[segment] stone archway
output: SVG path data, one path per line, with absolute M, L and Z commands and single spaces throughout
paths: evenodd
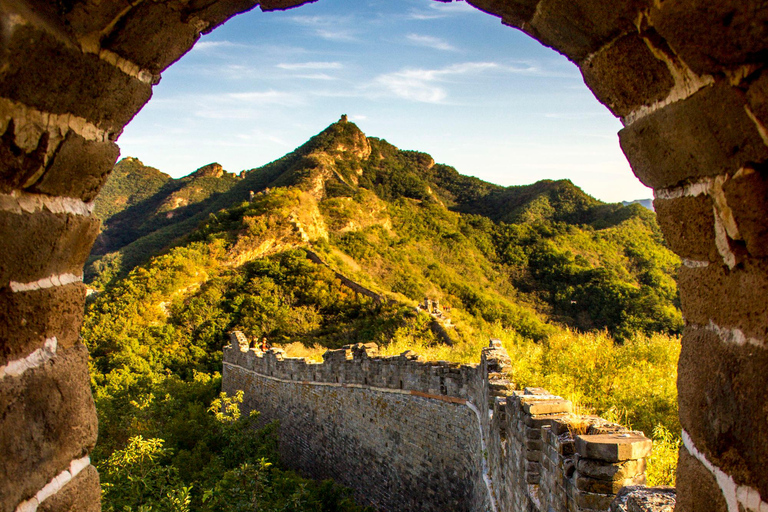
M 768 428 L 763 395 L 768 383 L 768 318 L 764 299 L 768 296 L 768 85 L 768 6 L 757 0 L 710 2 L 703 0 L 467 0 L 577 62 L 591 91 L 625 124 L 619 139 L 639 180 L 655 189 L 658 218 L 670 246 L 684 259 L 679 278 L 683 310 L 687 323 L 679 369 L 680 414 L 684 430 L 678 480 L 678 510 L 768 510 Z M 88 385 L 87 355 L 78 338 L 84 299 L 82 267 L 99 228 L 88 207 L 118 155 L 116 140 L 126 122 L 148 101 L 161 72 L 192 47 L 199 35 L 259 3 L 255 0 L 0 0 L 0 134 L 0 433 L 0 510 L 99 510 L 98 476 L 87 456 L 96 440 L 96 417 Z M 266 10 L 299 6 L 303 0 L 262 0 L 259 7 Z

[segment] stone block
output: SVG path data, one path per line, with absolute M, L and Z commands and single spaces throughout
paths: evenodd
M 719 262 L 723 260 L 719 255 L 715 240 L 714 203 L 708 195 L 701 195 L 693 197 L 684 197 L 673 199 L 654 199 L 654 206 L 657 216 L 657 220 L 663 232 L 670 249 L 683 258 L 699 261 Z
M 768 209 L 768 167 L 760 165 L 758 169 L 747 168 L 743 169 L 723 184 L 723 192 L 747 251 L 750 256 L 761 258 L 768 257 L 768 218 L 765 214 Z
M 199 19 L 175 2 L 145 2 L 138 5 L 122 18 L 110 35 L 101 42 L 103 47 L 148 70 L 154 74 L 158 74 L 190 50 L 199 37 L 201 31 L 209 25 Z
M 684 446 L 680 448 L 677 471 L 676 496 L 675 512 L 727 512 L 729 508 L 715 478 L 704 465 L 693 457 Z
M 608 510 L 616 495 L 612 494 L 601 494 L 586 492 L 578 490 L 574 490 L 574 501 L 578 509 L 585 510 L 583 509 L 592 510 Z
M 750 62 L 763 62 L 765 52 L 768 48 L 768 10 L 761 2 L 737 0 L 725 0 L 714 2 L 703 0 L 682 0 L 673 2 L 656 2 L 651 9 L 650 22 L 681 58 L 695 71 L 700 74 L 711 74 Z
M 580 67 L 586 84 L 600 101 L 609 108 L 614 115 L 622 118 L 642 106 L 647 106 L 666 98 L 675 84 L 672 76 L 665 63 L 657 59 L 644 39 L 637 34 L 633 33 L 622 37 L 602 49 L 591 58 L 582 62 Z
M 603 461 L 583 458 L 579 458 L 577 465 L 577 470 L 580 474 L 588 476 L 595 479 L 604 480 L 626 480 L 641 474 L 645 473 L 647 464 L 645 459 L 641 459 L 629 460 L 617 463 L 607 463 Z
M 520 28 L 524 26 L 531 21 L 536 11 L 536 7 L 540 0 L 467 0 L 468 3 L 485 12 L 501 18 L 504 24 Z
M 646 479 L 644 474 L 633 476 L 635 477 L 622 480 L 608 480 L 596 479 L 576 473 L 576 486 L 578 490 L 586 492 L 601 494 L 615 494 L 623 487 L 631 485 L 642 485 L 646 483 Z
M 99 475 L 95 467 L 90 464 L 77 475 L 64 487 L 56 494 L 43 501 L 38 508 L 38 512 L 101 512 L 101 507 L 100 503 L 101 493 Z
M 88 365 L 88 353 L 83 345 L 77 345 L 71 349 L 60 351 L 57 356 L 40 367 L 28 371 L 18 377 L 6 377 L 0 381 L 0 431 L 4 433 L 0 438 L 0 453 L 4 454 L 0 462 L 0 511 L 11 512 L 16 504 L 33 496 L 55 476 L 67 468 L 71 461 L 82 457 L 95 445 L 97 431 L 97 419 L 89 384 Z
M 4 366 L 10 361 L 23 358 L 43 346 L 46 339 L 56 336 L 59 349 L 70 348 L 77 342 L 81 325 L 85 300 L 85 286 L 81 283 L 74 283 L 69 285 L 20 293 L 12 293 L 8 287 L 0 289 L 0 338 L 3 342 L 0 346 L 0 366 Z
M 54 275 L 69 273 L 80 275 L 84 264 L 99 228 L 99 220 L 95 218 L 64 214 L 54 214 L 47 211 L 41 211 L 29 214 L 18 214 L 0 210 L 0 240 L 3 240 L 3 250 L 0 254 L 0 288 L 7 286 L 11 280 L 22 283 L 32 282 Z
M 613 2 L 601 2 L 589 0 L 541 0 L 532 19 L 528 25 L 523 27 L 525 31 L 544 44 L 555 49 L 573 61 L 578 63 L 620 35 L 637 31 L 635 20 L 640 12 L 647 4 L 647 0 L 625 0 Z
M 57 114 L 73 114 L 83 118 L 112 133 L 118 133 L 123 127 L 151 97 L 151 86 L 126 74 L 93 54 L 84 54 L 46 32 L 38 30 L 28 25 L 18 25 L 5 44 L 5 50 L 15 58 L 8 60 L 0 72 L 0 95 L 46 112 Z
M 635 486 L 626 486 L 617 493 L 616 498 L 611 505 L 610 512 L 674 512 L 676 501 L 676 492 L 674 487 L 662 486 L 655 487 Z
M 697 268 L 681 267 L 678 274 L 679 287 L 683 314 L 687 321 L 699 325 L 708 325 L 710 321 L 726 331 L 736 328 L 741 332 L 725 335 L 733 335 L 735 343 L 744 343 L 739 338 L 754 338 L 762 342 L 768 338 L 768 319 L 765 314 L 765 304 L 768 299 L 768 261 L 754 259 L 748 259 L 732 270 L 722 265 L 714 264 Z
M 617 462 L 634 459 L 640 459 L 650 454 L 652 446 L 652 441 L 641 434 L 627 432 L 614 434 L 580 435 L 576 437 L 576 449 L 579 456 L 583 458 L 600 460 L 608 462 Z
M 716 333 L 708 329 L 688 327 L 684 335 L 678 369 L 679 411 L 682 428 L 688 432 L 697 450 L 704 454 L 709 461 L 734 478 L 737 483 L 754 487 L 764 496 L 768 496 L 768 473 L 753 470 L 762 466 L 768 458 L 768 424 L 765 420 L 766 412 L 765 389 L 768 389 L 768 351 L 763 347 L 732 341 L 723 342 Z
M 655 189 L 672 187 L 686 181 L 704 177 L 736 172 L 747 163 L 768 160 L 768 150 L 755 124 L 745 111 L 746 101 L 744 93 L 724 82 L 706 87 L 688 98 L 671 104 L 636 121 L 619 132 L 621 146 L 630 163 L 635 174 L 644 184 Z
M 38 140 L 35 149 L 27 150 L 17 145 L 15 140 L 16 130 L 14 121 L 10 119 L 5 131 L 0 139 L 0 193 L 10 193 L 15 190 L 25 187 L 28 182 L 40 174 L 44 165 L 50 142 L 48 133 L 43 133 Z
M 38 182 L 32 186 L 32 191 L 51 195 L 73 197 L 79 198 L 86 202 L 93 200 L 106 180 L 120 153 L 118 146 L 113 142 L 103 142 L 89 141 L 73 132 L 69 132 L 58 148 L 49 163 L 46 171 Z
M 750 108 L 755 116 L 764 126 L 768 126 L 768 71 L 764 70 L 749 86 L 747 90 L 747 100 Z
M 571 402 L 557 397 L 553 399 L 543 399 L 536 397 L 521 397 L 523 408 L 526 413 L 534 416 L 561 413 L 570 413 L 572 409 L 572 405 Z

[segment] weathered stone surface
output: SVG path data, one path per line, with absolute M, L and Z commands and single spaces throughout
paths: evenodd
M 80 275 L 84 264 L 99 228 L 99 220 L 95 218 L 65 214 L 55 214 L 45 211 L 28 214 L 17 214 L 0 210 L 0 238 L 4 243 L 3 249 L 0 253 L 0 287 L 8 286 L 10 281 L 23 283 L 32 282 L 54 275 L 69 273 Z
M 744 169 L 723 184 L 723 192 L 742 239 L 750 256 L 761 258 L 768 257 L 768 217 L 765 213 L 768 209 L 768 167 L 762 165 L 755 169 L 750 168 Z
M 615 116 L 623 117 L 640 107 L 650 105 L 667 97 L 674 84 L 673 78 L 666 65 L 655 57 L 643 38 L 636 34 L 629 34 L 608 45 L 591 58 L 583 62 L 580 67 L 586 84 L 600 101 L 608 107 Z
M 682 446 L 680 449 L 678 462 L 676 491 L 677 492 L 675 512 L 727 512 L 728 508 L 726 502 L 714 476 Z
M 633 460 L 628 460 L 623 462 L 610 464 L 604 461 L 581 458 L 578 459 L 577 466 L 577 471 L 592 478 L 603 480 L 625 480 L 644 473 L 647 465 L 645 459 Z
M 530 22 L 534 15 L 539 0 L 467 0 L 468 3 L 485 12 L 501 18 L 503 23 L 512 26 L 519 28 Z
M 640 485 L 645 484 L 646 479 L 644 474 L 635 476 L 635 477 L 622 480 L 604 480 L 592 478 L 576 473 L 576 488 L 582 491 L 587 492 L 601 494 L 616 494 L 622 488 L 629 485 Z
M 676 501 L 676 491 L 674 487 L 670 487 L 662 486 L 649 488 L 644 486 L 626 486 L 617 493 L 616 498 L 611 505 L 610 512 L 674 512 Z
M 670 200 L 662 199 L 654 199 L 654 206 L 657 216 L 657 220 L 671 249 L 683 258 L 699 261 L 719 262 L 723 260 L 719 255 L 715 240 L 714 204 L 708 195 L 703 194 L 695 197 L 684 197 Z
M 0 438 L 0 452 L 3 456 L 0 460 L 0 512 L 12 512 L 18 503 L 33 496 L 55 476 L 67 468 L 72 460 L 80 458 L 94 446 L 97 433 L 97 419 L 88 381 L 87 351 L 83 345 L 77 345 L 71 349 L 60 351 L 54 359 L 35 369 L 29 370 L 19 377 L 6 377 L 0 381 L 0 430 L 3 434 Z
M 523 397 L 521 401 L 526 412 L 531 415 L 536 415 L 562 413 L 570 413 L 572 410 L 572 402 L 560 398 L 552 399 L 544 399 Z
M 768 48 L 768 10 L 762 2 L 735 0 L 725 0 L 714 2 L 703 0 L 682 0 L 671 2 L 655 2 L 651 11 L 651 23 L 662 36 L 667 40 L 677 54 L 695 71 L 701 74 L 718 72 L 725 68 L 739 65 L 749 62 L 763 62 L 765 52 Z
M 6 44 L 7 54 L 14 55 L 14 59 L 8 59 L 0 72 L 0 95 L 23 103 L 43 111 L 58 114 L 70 113 L 88 120 L 108 131 L 117 133 L 151 97 L 151 86 L 128 75 L 92 54 L 84 54 L 43 31 L 39 31 L 28 25 L 21 25 L 15 27 Z
M 201 30 L 207 27 L 207 23 L 201 23 L 199 19 L 189 15 L 180 2 L 171 1 L 167 2 L 142 2 L 122 18 L 109 37 L 102 42 L 103 47 L 109 49 L 155 74 L 159 73 L 186 53 L 200 37 Z
M 743 92 L 725 82 L 721 82 L 716 85 L 705 88 L 686 99 L 669 105 L 636 121 L 619 132 L 621 146 L 630 163 L 635 174 L 644 184 L 654 189 L 671 187 L 685 181 L 702 177 L 736 172 L 744 165 L 751 162 L 760 162 L 768 158 L 768 149 L 756 127 L 745 111 L 746 99 Z
M 85 286 L 81 283 L 74 283 L 70 285 L 14 294 L 7 287 L 0 290 L 0 367 L 11 361 L 25 357 L 43 346 L 45 340 L 56 336 L 59 349 L 72 347 L 78 340 L 85 300 Z
M 644 436 L 634 433 L 629 432 L 617 434 L 579 435 L 576 439 L 576 450 L 580 457 L 611 462 L 615 462 L 646 457 L 651 452 L 652 441 Z
M 723 342 L 717 334 L 707 329 L 695 329 L 689 327 L 684 334 L 678 372 L 679 407 L 682 427 L 688 432 L 696 447 L 714 464 L 733 477 L 737 483 L 749 485 L 759 490 L 763 496 L 768 495 L 768 475 L 749 469 L 757 467 L 768 458 L 768 425 L 765 420 L 768 410 L 764 392 L 768 387 L 768 351 L 764 348 L 749 344 L 738 344 L 734 342 Z
M 589 0 L 541 0 L 537 7 L 535 17 L 523 29 L 544 44 L 554 48 L 575 62 L 580 62 L 620 35 L 638 31 L 635 22 L 639 11 L 648 3 L 644 0 L 626 0 L 614 2 L 597 2 Z
M 687 321 L 699 325 L 707 325 L 711 322 L 724 329 L 738 328 L 745 338 L 755 338 L 761 342 L 768 339 L 768 319 L 765 314 L 765 304 L 768 299 L 768 263 L 763 260 L 749 259 L 732 270 L 720 264 L 712 264 L 703 268 L 681 267 L 678 274 L 679 288 L 683 313 Z
M 749 86 L 747 90 L 747 99 L 749 106 L 755 117 L 763 123 L 763 125 L 768 126 L 768 71 L 764 70 Z
M 80 198 L 87 202 L 94 199 L 107 177 L 120 153 L 118 146 L 113 142 L 101 142 L 89 141 L 73 132 L 69 132 L 49 163 L 48 168 L 38 183 L 31 187 L 33 191 L 47 194 Z
M 49 137 L 47 133 L 43 134 L 38 141 L 35 149 L 28 151 L 18 146 L 15 141 L 15 124 L 11 119 L 0 140 L 0 193 L 9 193 L 26 185 L 29 180 L 33 180 L 41 171 L 44 165 L 49 143 Z
M 585 509 L 597 511 L 598 510 L 608 510 L 611 504 L 614 499 L 615 495 L 611 494 L 602 494 L 592 493 L 576 490 L 574 493 L 574 500 L 577 506 L 581 509 Z
M 76 476 L 64 487 L 59 492 L 45 500 L 40 505 L 37 510 L 41 512 L 101 512 L 100 499 L 100 482 L 98 472 L 94 466 L 90 465 Z

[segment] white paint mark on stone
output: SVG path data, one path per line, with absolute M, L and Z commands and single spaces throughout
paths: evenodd
M 713 178 L 704 178 L 696 182 L 689 183 L 683 186 L 663 189 L 654 190 L 654 199 L 677 199 L 685 197 L 696 197 L 700 195 L 704 195 L 709 193 L 712 186 Z
M 710 262 L 706 261 L 700 261 L 684 258 L 680 261 L 682 261 L 683 266 L 690 268 L 705 268 L 709 266 Z
M 90 465 L 90 459 L 88 455 L 84 457 L 71 461 L 69 468 L 63 471 L 50 480 L 35 496 L 21 503 L 16 507 L 15 512 L 35 512 L 41 503 L 42 503 L 48 498 L 56 494 L 84 469 Z
M 68 273 L 52 276 L 50 276 L 34 282 L 25 283 L 21 283 L 13 281 L 10 282 L 10 287 L 13 292 L 24 292 L 50 288 L 58 286 L 63 286 L 78 282 L 82 282 L 84 276 Z
M 731 476 L 727 474 L 710 462 L 695 446 L 689 434 L 683 429 L 682 434 L 683 444 L 691 455 L 699 461 L 709 472 L 713 474 L 721 490 L 726 502 L 729 512 L 739 512 L 743 510 L 750 512 L 763 512 L 768 510 L 768 504 L 762 500 L 758 491 L 751 487 L 743 485 L 738 485 Z
M 622 123 L 627 126 L 671 104 L 688 98 L 705 87 L 712 85 L 715 81 L 713 76 L 709 75 L 700 76 L 695 73 L 680 60 L 655 47 L 649 39 L 643 38 L 647 46 L 657 59 L 663 61 L 673 78 L 675 85 L 665 98 L 650 105 L 643 105 L 623 118 Z
M 725 225 L 716 205 L 713 209 L 714 220 L 715 240 L 716 246 L 725 264 L 732 270 L 738 262 L 736 255 L 731 251 L 729 237 Z
M 47 338 L 42 348 L 39 348 L 24 358 L 15 360 L 8 363 L 0 368 L 0 381 L 6 377 L 16 377 L 20 376 L 27 371 L 41 366 L 54 357 L 57 351 L 57 337 Z
M 767 347 L 765 341 L 753 337 L 749 337 L 744 334 L 744 332 L 737 328 L 728 328 L 719 326 L 710 320 L 709 324 L 703 328 L 717 334 L 721 341 L 727 344 L 731 344 L 739 346 L 751 345 L 763 348 Z
M 86 203 L 80 199 L 68 197 L 60 197 L 29 193 L 16 190 L 9 194 L 0 194 L 0 211 L 5 211 L 17 214 L 30 213 L 34 213 L 45 210 L 55 214 L 69 214 L 81 216 L 91 216 L 94 206 L 93 202 Z

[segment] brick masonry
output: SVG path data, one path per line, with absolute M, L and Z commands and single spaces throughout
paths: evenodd
M 567 511 L 606 510 L 623 486 L 645 483 L 645 457 L 650 453 L 651 441 L 640 434 L 598 418 L 573 415 L 570 402 L 539 389 L 513 390 L 502 374 L 510 359 L 497 340 L 492 340 L 477 366 L 424 361 L 407 352 L 400 356 L 378 358 L 375 344 L 353 345 L 325 353 L 323 364 L 285 356 L 281 350 L 250 350 L 243 334 L 234 331 L 224 355 L 223 390 L 231 395 L 244 390 L 244 411 L 258 410 L 262 422 L 279 421 L 280 453 L 285 464 L 315 478 L 331 478 L 352 488 L 359 500 L 380 510 L 439 511 Z

